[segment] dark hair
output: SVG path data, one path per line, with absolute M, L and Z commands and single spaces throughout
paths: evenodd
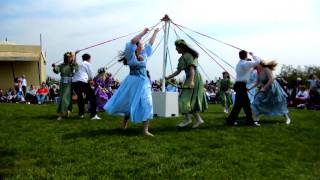
M 228 72 L 226 71 L 225 71 L 221 74 L 225 75 L 226 74 L 228 79 L 230 79 L 230 76 Z
M 68 59 L 71 55 L 72 58 L 72 52 L 66 52 L 64 55 L 64 64 L 68 64 Z
M 195 59 L 199 57 L 199 53 L 193 49 L 188 46 L 185 42 L 184 40 L 178 40 L 175 42 L 175 46 L 176 46 L 182 49 L 183 52 L 187 52 L 191 54 Z
M 128 65 L 128 61 L 125 55 L 125 52 L 124 51 L 120 51 L 119 53 L 119 57 L 118 62 L 122 62 L 123 64 L 124 65 Z
M 90 60 L 91 56 L 90 55 L 86 53 L 87 54 L 83 54 L 82 57 L 83 61 L 87 61 Z
M 247 51 L 242 50 L 239 52 L 239 56 L 241 60 L 242 59 L 243 60 L 247 58 Z
M 128 65 L 128 58 L 127 60 L 125 51 L 119 51 L 119 57 L 118 62 L 122 62 L 124 65 Z M 137 46 L 139 46 L 140 42 L 141 41 L 138 41 L 134 44 Z

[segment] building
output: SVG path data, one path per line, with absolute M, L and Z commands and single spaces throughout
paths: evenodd
M 22 75 L 26 75 L 28 86 L 33 85 L 38 87 L 42 81 L 43 83 L 46 79 L 46 63 L 45 58 L 41 50 L 41 46 L 37 45 L 18 45 L 6 43 L 0 43 L 0 88 L 4 90 L 9 89 L 7 88 L 13 87 L 14 79 L 16 77 L 21 77 Z

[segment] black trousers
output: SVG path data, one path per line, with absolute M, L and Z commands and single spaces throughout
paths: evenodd
M 252 116 L 251 106 L 250 105 L 250 101 L 248 97 L 247 91 L 246 84 L 245 82 L 236 82 L 234 86 L 234 89 L 236 93 L 235 102 L 235 103 L 230 114 L 227 119 L 227 124 L 229 125 L 233 125 L 237 118 L 242 108 L 243 108 L 246 115 L 246 122 L 248 125 L 252 125 L 254 124 Z
M 89 83 L 85 83 L 80 81 L 76 82 L 73 82 L 72 84 L 72 88 L 75 92 L 78 98 L 77 101 L 78 106 L 79 110 L 79 116 L 84 115 L 84 105 L 85 103 L 83 95 L 84 94 L 86 95 L 86 99 L 90 102 L 90 108 L 89 110 L 91 114 L 90 117 L 94 117 L 97 113 L 96 109 L 97 105 L 96 106 L 96 101 L 94 93 L 94 90 L 90 87 Z

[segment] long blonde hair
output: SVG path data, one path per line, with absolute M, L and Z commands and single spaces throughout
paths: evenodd
M 260 64 L 262 67 L 266 67 L 273 71 L 275 70 L 275 67 L 279 64 L 275 61 L 277 60 L 265 61 L 267 60 L 262 60 L 260 63 Z

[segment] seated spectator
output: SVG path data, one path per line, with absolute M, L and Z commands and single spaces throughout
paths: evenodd
M 6 98 L 5 94 L 4 94 L 2 89 L 0 89 L 0 102 L 6 102 Z
M 13 91 L 13 95 L 12 102 L 17 103 L 21 102 L 25 102 L 25 97 L 24 99 L 23 92 L 21 91 Z
M 320 94 L 316 89 L 312 88 L 311 90 L 310 88 L 309 95 L 309 99 L 307 101 L 307 109 L 316 110 L 320 110 Z
M 295 102 L 296 107 L 299 108 L 305 108 L 306 106 L 307 101 L 309 97 L 309 94 L 305 87 L 306 86 L 299 86 L 299 89 L 296 95 Z
M 14 91 L 13 88 L 11 88 L 7 91 L 6 96 L 7 102 L 11 102 L 13 98 Z
M 166 91 L 169 92 L 178 92 L 178 89 L 176 84 L 176 80 L 175 79 L 171 79 L 166 88 Z
M 152 87 L 151 87 L 153 92 L 157 92 L 160 91 L 161 87 L 159 82 L 156 80 L 152 83 Z
M 210 88 L 208 91 L 207 88 L 205 92 L 207 99 L 208 103 L 214 103 L 216 100 L 216 94 L 213 89 L 214 88 Z
M 40 88 L 37 90 L 37 94 L 36 95 L 38 104 L 42 104 L 44 103 L 49 91 L 48 88 L 47 88 L 45 83 L 42 83 Z
M 57 85 L 53 84 L 49 91 L 49 96 L 51 101 L 52 101 L 56 104 L 60 103 L 59 102 L 59 88 L 58 90 Z
M 33 104 L 37 103 L 37 99 L 36 97 L 37 93 L 37 89 L 32 85 L 27 90 L 25 99 L 26 99 L 27 104 L 33 103 Z

